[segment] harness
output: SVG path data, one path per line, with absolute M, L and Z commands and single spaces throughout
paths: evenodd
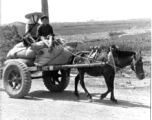
M 135 66 L 136 67 L 135 65 L 136 61 L 135 62 L 135 57 L 134 55 L 131 65 L 133 65 L 133 68 L 135 72 L 136 72 Z
M 113 57 L 113 54 L 111 54 L 112 55 L 113 65 L 112 64 L 109 64 L 107 63 L 108 65 L 112 66 L 114 68 L 115 74 L 116 74 L 118 68 L 119 70 L 123 70 L 123 68 L 118 67 L 115 65 L 114 57 Z M 135 56 L 133 58 L 131 63 L 131 65 L 133 65 L 134 70 L 136 74 L 135 63 L 137 62 L 135 61 Z M 125 74 L 127 77 L 132 77 L 130 75 L 127 74 Z M 111 49 L 110 49 L 111 53 L 112 53 Z M 111 48 L 111 47 L 110 47 Z M 122 74 L 122 73 L 121 73 Z
M 88 57 L 87 58 L 88 61 L 91 62 L 89 61 L 93 62 L 97 62 L 96 63 L 101 61 L 96 61 L 96 57 L 97 59 L 99 52 L 99 48 L 101 47 L 97 47 L 97 46 L 93 48 L 91 52 L 85 51 L 81 52 L 83 51 L 81 51 L 75 54 L 69 51 L 68 52 L 75 56 L 83 58 L 85 59 L 85 57 L 81 57 L 80 55 L 82 54 L 80 53 L 84 53 L 88 54 L 89 53 Z M 115 73 L 117 73 L 118 69 L 121 70 L 123 70 L 123 68 L 117 67 L 115 63 L 114 57 L 113 54 L 112 49 L 110 46 L 110 51 L 112 59 L 112 63 L 114 64 L 109 64 L 107 61 L 106 64 L 112 66 L 114 70 Z M 135 62 L 135 57 L 133 57 L 131 65 L 132 63 L 133 65 L 135 73 L 136 71 L 135 66 L 136 60 Z M 62 45 L 59 41 L 57 41 L 60 45 L 66 49 L 68 49 Z M 132 77 L 128 75 L 127 75 L 125 76 Z
M 115 74 L 117 72 L 116 69 L 117 69 L 115 63 L 112 51 L 112 48 L 110 46 L 110 50 L 112 58 L 112 59 L 114 70 Z
M 113 67 L 115 74 L 116 74 L 118 70 L 123 70 L 123 68 L 117 67 L 115 63 L 114 57 L 113 54 L 111 46 L 110 48 L 110 52 L 109 53 L 111 57 L 111 58 L 112 59 L 108 58 L 108 61 L 105 63 Z M 90 53 L 88 57 L 89 60 L 92 60 L 96 62 L 100 62 L 101 61 L 96 61 L 96 59 L 98 56 L 99 51 L 99 47 L 94 47 L 92 51 Z M 133 68 L 136 73 L 136 71 L 135 66 L 136 68 L 135 64 L 136 62 L 135 57 L 134 55 L 131 63 L 132 66 L 133 64 Z M 109 62 L 111 59 L 112 61 L 111 60 L 112 63 L 111 65 Z M 129 77 L 131 76 L 127 75 L 125 76 L 129 76 Z

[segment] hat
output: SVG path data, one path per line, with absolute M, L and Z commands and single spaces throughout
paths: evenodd
M 46 18 L 48 19 L 48 16 L 44 15 L 41 17 L 41 21 Z
M 38 12 L 32 12 L 34 13 L 30 13 L 26 15 L 25 14 L 25 18 L 30 19 L 31 16 L 33 15 L 37 15 L 41 17 L 43 14 L 44 13 Z

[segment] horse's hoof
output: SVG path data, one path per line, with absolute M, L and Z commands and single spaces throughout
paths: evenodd
M 93 99 L 89 99 L 89 102 L 94 102 L 94 100 Z
M 93 102 L 92 96 L 91 95 L 87 95 L 87 97 L 89 101 L 89 102 Z
M 119 102 L 116 100 L 117 99 L 111 98 L 111 101 L 115 103 Z
M 89 94 L 88 93 L 87 98 L 89 98 L 91 101 L 92 97 L 90 94 Z
M 100 97 L 101 100 L 105 98 L 106 97 L 103 93 Z
M 79 98 L 79 94 L 78 93 L 74 93 L 74 95 L 78 98 Z

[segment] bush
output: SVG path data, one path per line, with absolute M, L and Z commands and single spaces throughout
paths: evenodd
M 122 35 L 127 33 L 120 31 L 110 31 L 109 34 L 110 37 Z
M 18 33 L 17 27 L 15 26 L 11 26 L 5 25 L 7 26 L 1 26 L 0 31 L 0 66 L 3 66 L 3 62 L 6 60 L 6 56 L 9 51 L 13 46 L 19 42 L 19 41 L 16 40 L 21 39 L 20 35 Z

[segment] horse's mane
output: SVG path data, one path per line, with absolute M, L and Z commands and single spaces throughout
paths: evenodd
M 117 50 L 116 49 L 115 54 L 117 54 L 118 57 L 127 57 L 137 54 L 135 52 L 131 51 L 125 51 Z

